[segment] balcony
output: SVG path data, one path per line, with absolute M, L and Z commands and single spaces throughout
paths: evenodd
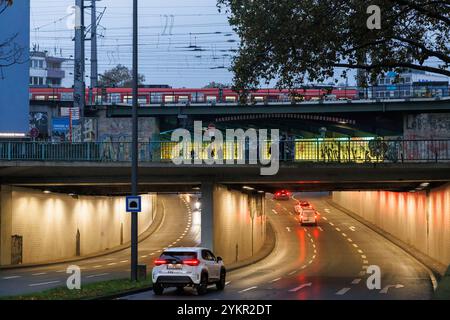
M 61 79 L 65 78 L 65 71 L 60 69 L 47 69 L 47 78 L 54 78 Z

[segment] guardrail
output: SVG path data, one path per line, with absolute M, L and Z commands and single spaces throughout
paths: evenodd
M 290 163 L 302 162 L 321 163 L 428 163 L 450 162 L 450 139 L 434 140 L 387 140 L 377 139 L 371 140 L 316 139 L 310 140 L 281 141 L 278 145 L 280 161 Z M 96 142 L 74 143 L 30 142 L 0 142 L 0 161 L 57 161 L 106 162 L 126 162 L 131 161 L 131 142 Z M 139 143 L 139 158 L 141 162 L 170 163 L 175 155 L 186 160 L 204 159 L 212 158 L 217 159 L 243 161 L 248 164 L 250 159 L 256 160 L 261 157 L 257 146 L 250 143 L 241 144 L 237 143 L 211 146 L 209 143 L 185 145 L 185 149 L 179 144 L 175 142 L 159 142 Z M 270 159 L 272 151 L 270 142 L 266 142 L 262 149 L 262 159 Z

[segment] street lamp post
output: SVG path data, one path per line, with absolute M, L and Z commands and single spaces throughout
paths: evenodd
M 132 118 L 132 166 L 131 171 L 132 193 L 133 197 L 138 195 L 138 0 L 133 0 L 133 95 Z M 133 211 L 131 218 L 131 281 L 137 281 L 138 277 L 138 213 Z

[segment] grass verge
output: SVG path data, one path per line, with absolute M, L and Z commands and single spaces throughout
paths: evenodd
M 128 279 L 113 280 L 88 284 L 82 286 L 81 290 L 70 290 L 65 287 L 61 287 L 47 290 L 42 292 L 23 295 L 5 297 L 1 297 L 0 300 L 82 300 L 100 298 L 106 296 L 118 294 L 132 290 L 143 289 L 151 287 L 151 280 L 148 276 L 146 281 L 133 282 Z

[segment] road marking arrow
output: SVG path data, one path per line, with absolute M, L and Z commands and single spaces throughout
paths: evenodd
M 383 294 L 387 294 L 389 290 L 389 289 L 393 288 L 397 289 L 404 288 L 404 285 L 400 284 L 396 284 L 398 285 L 389 285 L 383 288 L 379 293 Z
M 312 283 L 305 283 L 307 284 L 302 284 L 301 286 L 294 288 L 288 291 L 291 292 L 296 292 L 303 289 L 307 287 L 311 287 L 312 285 Z

